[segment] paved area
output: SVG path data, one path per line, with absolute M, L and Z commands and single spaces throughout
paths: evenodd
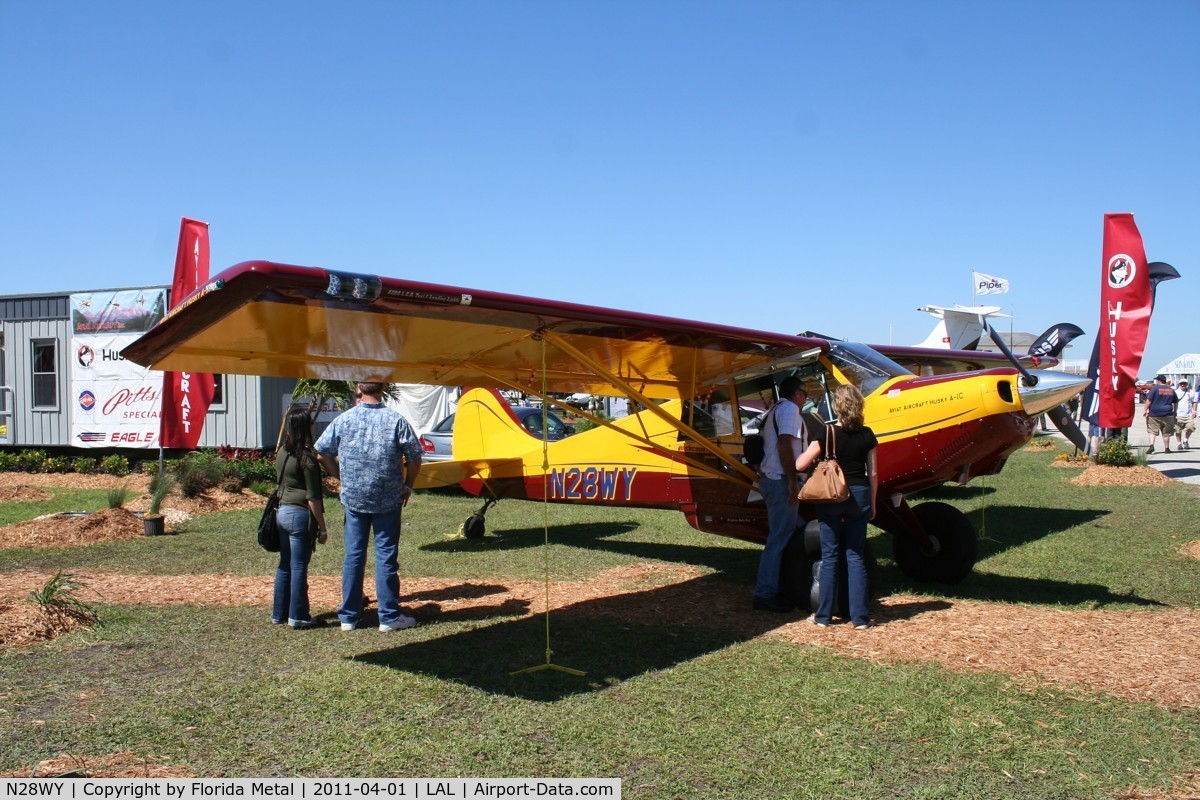
M 1148 457 L 1148 464 L 1172 479 L 1191 484 L 1200 485 L 1200 430 L 1191 435 L 1191 444 L 1194 449 L 1179 450 L 1173 434 L 1171 438 L 1171 453 L 1164 452 L 1161 436 L 1156 443 L 1156 452 Z M 1139 405 L 1135 409 L 1133 424 L 1129 430 L 1129 442 L 1139 453 L 1145 453 L 1148 447 L 1149 439 L 1143 415 L 1143 407 Z M 1057 431 L 1052 428 L 1053 435 L 1064 439 Z M 1082 427 L 1087 432 L 1086 422 Z

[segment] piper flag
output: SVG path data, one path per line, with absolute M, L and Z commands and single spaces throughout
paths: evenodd
M 1009 280 L 973 271 L 974 291 L 975 295 L 999 294 L 1008 293 L 1009 289 Z
M 164 447 L 195 449 L 202 431 L 204 419 L 215 392 L 215 384 L 212 374 L 180 372 L 164 372 L 160 440 Z M 209 275 L 209 239 L 207 223 L 183 217 L 169 305 L 172 309 L 198 287 L 207 282 Z

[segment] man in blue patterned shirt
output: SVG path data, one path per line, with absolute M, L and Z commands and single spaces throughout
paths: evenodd
M 398 550 L 401 511 L 408 501 L 421 464 L 422 448 L 409 422 L 401 415 L 385 406 L 382 399 L 383 383 L 362 381 L 356 386 L 363 396 L 361 402 L 335 419 L 315 444 L 318 458 L 331 475 L 341 479 L 341 499 L 346 513 L 342 583 L 343 600 L 338 612 L 343 631 L 353 631 L 357 626 L 362 606 L 366 553 L 370 530 L 375 533 L 376 584 L 379 612 L 379 631 L 390 632 L 413 627 L 417 621 L 399 610 Z

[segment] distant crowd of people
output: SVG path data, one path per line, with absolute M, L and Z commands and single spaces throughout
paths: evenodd
M 1158 437 L 1162 437 L 1164 452 L 1171 453 L 1171 440 L 1174 435 L 1177 450 L 1190 450 L 1190 437 L 1196 427 L 1197 392 L 1192 389 L 1188 380 L 1180 380 L 1173 388 L 1165 375 L 1159 374 L 1146 393 L 1144 416 L 1149 439 L 1148 455 L 1156 452 L 1155 447 Z

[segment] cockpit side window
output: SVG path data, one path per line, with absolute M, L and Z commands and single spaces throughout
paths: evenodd
M 910 371 L 873 349 L 862 344 L 849 342 L 832 342 L 828 355 L 829 359 L 846 377 L 852 383 L 857 386 L 865 397 L 893 378 L 914 375 Z

